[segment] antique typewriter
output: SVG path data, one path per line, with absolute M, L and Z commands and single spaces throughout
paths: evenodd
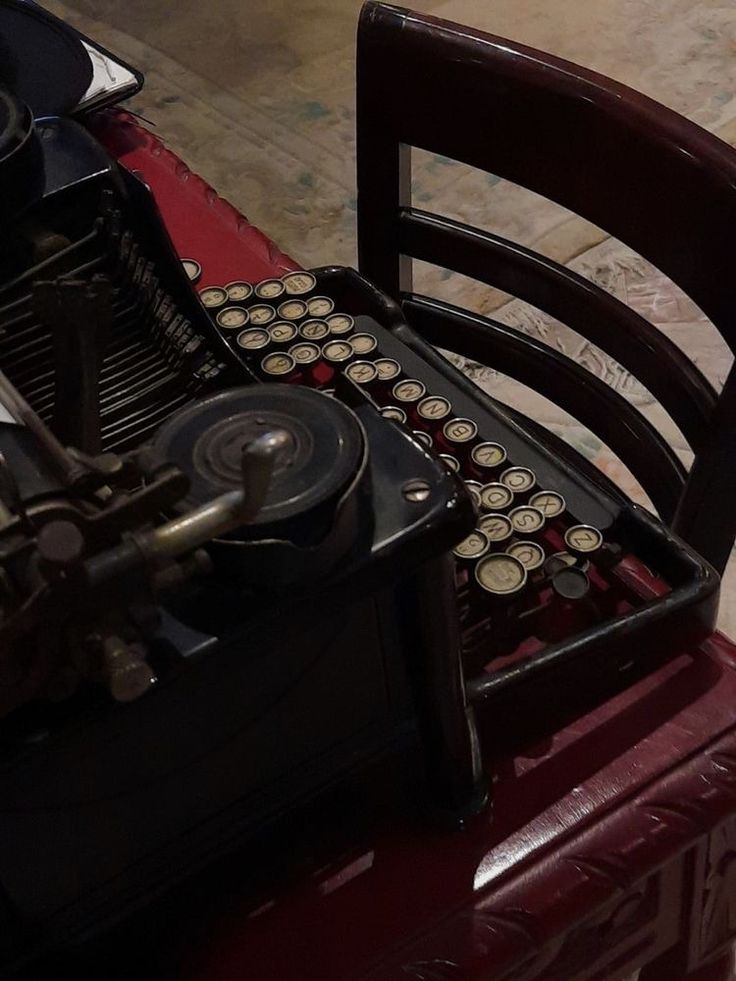
M 552 724 L 552 705 L 579 711 L 713 628 L 719 582 L 706 563 L 557 443 L 487 396 L 412 332 L 398 307 L 352 270 L 333 267 L 264 280 L 200 286 L 198 257 L 178 259 L 147 186 L 113 162 L 86 129 L 70 119 L 35 120 L 14 96 L 0 90 L 0 853 L 5 959 L 86 935 L 128 912 L 373 760 L 404 758 L 426 778 L 419 810 L 457 824 L 490 800 L 476 727 L 500 741 L 522 740 Z

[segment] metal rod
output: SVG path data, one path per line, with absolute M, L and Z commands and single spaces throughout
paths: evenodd
M 4 373 L 0 369 L 0 401 L 17 422 L 26 426 L 43 445 L 66 484 L 74 483 L 82 471 L 79 465 L 22 396 Z
M 245 447 L 242 457 L 242 487 L 228 492 L 178 518 L 142 535 L 136 536 L 136 543 L 147 558 L 173 558 L 192 550 L 209 541 L 241 527 L 256 516 L 264 505 L 271 480 L 279 455 L 290 445 L 291 439 L 286 430 L 276 429 L 261 435 Z

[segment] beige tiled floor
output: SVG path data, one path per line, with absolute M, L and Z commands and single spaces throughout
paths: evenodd
M 50 8 L 143 69 L 148 83 L 133 105 L 188 162 L 286 249 L 307 264 L 355 261 L 354 114 L 354 33 L 361 0 L 209 0 L 180 0 L 176 7 L 151 0 L 46 0 Z M 736 8 L 731 0 L 499 0 L 413 0 L 416 8 L 523 41 L 599 70 L 641 90 L 736 143 Z M 571 265 L 636 307 L 685 348 L 715 381 L 722 381 L 730 357 L 698 310 L 656 271 L 594 227 L 519 188 L 478 178 L 461 166 L 421 154 L 415 161 L 415 196 L 422 204 L 499 232 Z M 418 284 L 495 316 L 556 344 L 637 402 L 688 457 L 681 438 L 647 393 L 611 361 L 546 317 L 494 291 L 425 268 L 418 270 Z M 492 372 L 476 373 L 482 383 L 559 431 L 637 495 L 636 484 L 600 442 L 553 407 Z M 736 605 L 729 587 L 722 608 L 723 627 L 736 635 Z
M 310 263 L 354 260 L 354 175 L 353 157 L 354 33 L 361 0 L 271 0 L 267 3 L 215 0 L 208 4 L 182 0 L 172 13 L 171 5 L 143 0 L 121 4 L 113 0 L 48 0 L 48 5 L 143 67 L 149 84 L 134 104 L 190 162 L 285 247 Z M 594 0 L 581 4 L 568 0 L 415 0 L 414 7 L 523 41 L 577 61 L 627 82 L 726 136 L 736 133 L 736 10 L 725 0 Z M 487 188 L 481 210 L 522 239 L 566 259 L 602 235 L 592 230 L 571 234 L 562 212 L 499 187 Z M 466 174 L 424 167 L 422 190 L 435 192 L 448 207 L 465 199 Z

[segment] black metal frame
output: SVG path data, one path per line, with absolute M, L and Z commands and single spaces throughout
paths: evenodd
M 318 289 L 339 299 L 340 307 L 355 316 L 367 313 L 379 322 L 370 328 L 378 338 L 381 355 L 397 359 L 408 374 L 423 380 L 432 393 L 447 396 L 458 414 L 480 421 L 486 418 L 511 456 L 532 467 L 543 484 L 560 488 L 577 520 L 609 528 L 636 543 L 637 557 L 657 570 L 672 587 L 672 592 L 645 604 L 625 616 L 599 624 L 564 642 L 552 645 L 509 668 L 472 678 L 466 682 L 469 702 L 517 697 L 532 684 L 572 685 L 578 696 L 621 683 L 620 671 L 636 666 L 646 669 L 655 666 L 659 658 L 695 645 L 715 627 L 720 579 L 709 564 L 675 534 L 640 507 L 631 503 L 603 474 L 550 433 L 489 397 L 437 352 L 422 336 L 406 323 L 402 309 L 353 270 L 334 267 L 311 270 L 318 276 Z

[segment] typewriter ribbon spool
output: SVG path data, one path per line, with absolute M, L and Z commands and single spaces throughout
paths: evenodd
M 154 462 L 174 462 L 190 478 L 190 491 L 176 507 L 181 514 L 242 485 L 242 456 L 248 445 L 264 433 L 277 430 L 285 434 L 261 508 L 246 525 L 211 544 L 211 556 L 218 566 L 254 585 L 286 585 L 328 570 L 362 538 L 371 510 L 358 504 L 366 492 L 367 443 L 361 423 L 350 409 L 318 392 L 298 386 L 266 385 L 234 389 L 203 399 L 176 414 L 156 433 L 148 453 Z

